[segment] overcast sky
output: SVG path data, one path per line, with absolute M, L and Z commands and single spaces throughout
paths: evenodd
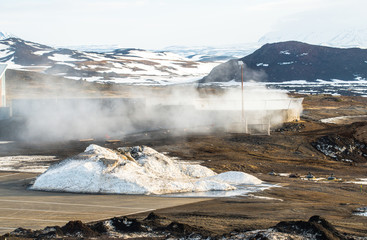
M 367 0 L 102 0 L 0 0 L 0 31 L 6 31 L 24 39 L 54 46 L 117 44 L 123 47 L 130 47 L 150 49 L 157 49 L 174 45 L 197 46 L 215 46 L 255 42 L 266 33 L 279 30 L 286 31 L 300 30 L 309 31 L 316 30 L 320 31 L 334 29 L 362 28 L 366 26 L 367 18 Z

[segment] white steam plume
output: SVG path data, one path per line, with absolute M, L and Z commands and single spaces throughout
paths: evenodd
M 137 88 L 128 94 L 131 98 L 92 98 L 17 100 L 13 100 L 13 115 L 26 119 L 24 127 L 18 132 L 18 136 L 23 139 L 30 140 L 34 139 L 48 141 L 53 141 L 89 138 L 121 137 L 125 134 L 160 129 L 173 129 L 172 133 L 181 134 L 191 132 L 209 132 L 219 128 L 228 131 L 238 131 L 242 129 L 242 118 L 241 89 L 223 89 L 213 92 L 200 90 L 195 86 L 178 86 L 174 87 L 157 89 Z M 255 129 L 259 126 L 263 128 L 263 124 L 270 124 L 274 126 L 290 119 L 290 115 L 299 116 L 302 110 L 301 101 L 292 100 L 284 91 L 272 90 L 261 87 L 244 89 L 244 114 L 246 122 Z

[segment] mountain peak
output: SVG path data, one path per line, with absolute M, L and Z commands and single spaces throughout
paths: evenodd
M 287 42 L 272 43 L 266 44 L 255 52 L 240 59 L 238 59 L 245 63 L 244 76 L 244 81 L 280 82 L 298 80 L 316 81 L 320 79 L 325 80 L 334 80 L 332 79 L 347 80 L 367 79 L 367 72 L 366 68 L 367 64 L 367 49 L 353 48 L 341 48 L 313 45 L 296 41 L 285 41 Z M 238 64 L 238 60 L 231 60 L 216 67 L 200 82 L 226 82 L 234 80 L 241 81 L 241 73 Z

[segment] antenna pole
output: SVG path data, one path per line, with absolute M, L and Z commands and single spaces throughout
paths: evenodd
M 242 122 L 242 126 L 244 126 L 244 94 L 243 79 L 243 63 L 241 66 L 241 96 L 242 102 L 241 100 L 242 111 L 241 120 Z

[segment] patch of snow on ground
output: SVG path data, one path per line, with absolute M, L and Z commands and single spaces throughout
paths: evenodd
M 362 208 L 357 208 L 355 212 L 355 215 L 367 217 L 367 207 L 360 207 Z
M 263 182 L 261 180 L 249 174 L 243 173 L 244 172 L 232 171 L 228 171 L 230 172 L 226 172 L 216 175 L 215 175 L 209 178 L 210 179 L 217 181 L 226 183 L 231 184 L 237 185 L 245 183 L 255 185 L 260 184 Z
M 251 175 L 241 172 L 229 172 L 217 174 L 208 168 L 197 164 L 193 165 L 181 163 L 175 161 L 151 148 L 147 147 L 118 148 L 118 152 L 92 144 L 85 151 L 85 152 L 52 166 L 44 173 L 37 178 L 31 189 L 38 190 L 75 192 L 96 193 L 133 194 L 162 194 L 190 192 L 224 191 L 235 190 L 240 185 L 251 185 L 255 192 L 257 187 L 261 185 L 262 181 Z
M 294 63 L 294 61 L 290 61 L 292 62 L 283 62 L 277 63 L 280 65 L 289 65 Z
M 173 60 L 171 59 L 180 60 L 185 60 L 187 59 L 177 54 L 170 52 L 155 52 L 140 50 L 131 50 L 128 55 L 132 56 L 136 56 L 147 59 L 158 59 Z
M 344 116 L 329 118 L 319 120 L 324 123 L 331 123 L 336 124 L 340 122 L 341 121 L 350 119 L 359 118 L 367 118 L 367 115 L 357 115 L 353 116 Z
M 82 60 L 73 58 L 69 55 L 61 54 L 55 54 L 57 53 L 53 54 L 53 55 L 48 57 L 49 59 L 54 61 L 65 62 L 70 61 L 68 62 L 79 61 L 84 61 Z
M 282 199 L 270 197 L 262 196 L 258 196 L 251 194 L 250 194 L 247 196 L 254 198 L 260 199 L 271 200 L 279 201 L 283 202 L 284 200 Z
M 9 46 L 5 44 L 0 44 L 0 51 L 7 50 L 9 49 Z
M 284 177 L 289 177 L 290 175 L 290 173 L 279 173 L 279 176 Z
M 97 76 L 93 76 L 95 77 L 84 77 L 81 79 L 84 79 L 89 82 L 98 82 L 103 80 L 103 77 Z M 81 77 L 67 76 L 64 77 L 69 79 L 76 80 L 80 80 L 81 78 Z M 105 82 L 104 80 L 103 82 Z
M 292 54 L 288 51 L 290 50 L 283 50 L 285 51 L 280 51 L 279 54 L 289 55 Z
M 359 181 L 348 182 L 351 183 L 362 185 L 367 185 L 367 178 L 361 178 L 359 179 L 357 180 Z
M 46 54 L 44 53 L 48 53 L 51 51 L 43 50 L 39 50 L 41 51 L 37 51 L 33 52 L 33 54 L 37 55 L 41 55 L 39 56 Z
M 45 172 L 52 162 L 57 160 L 55 156 L 7 156 L 5 157 L 0 157 L 0 170 L 3 171 L 29 172 L 40 173 L 41 173 Z

